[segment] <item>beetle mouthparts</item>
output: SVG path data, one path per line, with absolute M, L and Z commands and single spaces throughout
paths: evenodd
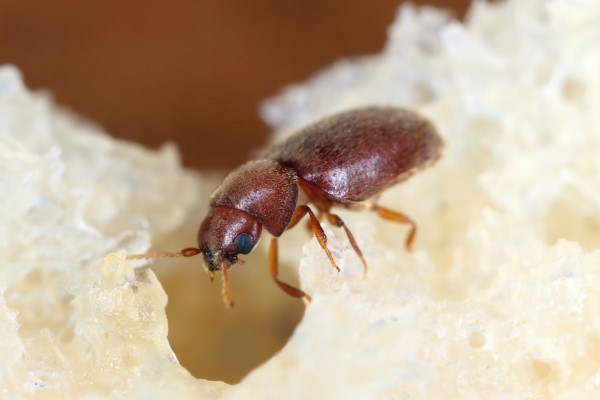
M 202 250 L 203 256 L 204 265 L 208 272 L 213 273 L 222 270 L 223 265 L 226 261 L 223 256 L 221 251 L 214 252 L 209 249 Z

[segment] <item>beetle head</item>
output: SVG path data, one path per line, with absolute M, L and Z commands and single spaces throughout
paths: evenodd
M 230 267 L 238 262 L 238 254 L 248 254 L 259 240 L 262 228 L 262 224 L 253 216 L 244 211 L 225 206 L 217 206 L 210 210 L 199 228 L 198 239 L 199 248 L 203 254 L 205 265 L 209 272 L 213 272 Z

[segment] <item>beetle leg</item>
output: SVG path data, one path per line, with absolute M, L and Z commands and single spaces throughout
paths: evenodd
M 329 222 L 334 225 L 340 227 L 344 229 L 351 244 L 354 250 L 359 257 L 363 265 L 363 276 L 366 280 L 367 274 L 368 267 L 361 250 L 360 249 L 355 240 L 353 235 L 347 226 L 343 221 L 338 215 L 327 212 L 326 213 Z
M 374 204 L 369 207 L 370 210 L 374 211 L 381 217 L 385 219 L 401 223 L 405 223 L 410 225 L 410 230 L 405 241 L 405 245 L 407 250 L 411 250 L 412 243 L 415 237 L 417 228 L 416 224 L 411 218 L 404 214 L 396 211 L 394 211 Z
M 223 299 L 227 308 L 231 308 L 235 305 L 231 297 L 229 290 L 229 280 L 227 266 L 225 261 L 223 261 L 222 264 L 222 293 Z
M 286 229 L 288 230 L 292 228 L 303 218 L 307 211 L 305 209 L 306 206 L 300 206 L 296 208 Z
M 308 301 L 311 302 L 311 297 L 303 291 L 292 286 L 278 279 L 278 251 L 277 238 L 272 238 L 269 251 L 269 262 L 270 272 L 272 277 L 277 285 L 288 294 L 294 297 L 300 298 L 304 298 Z
M 302 205 L 297 207 L 292 217 L 287 229 L 289 229 L 297 224 L 300 219 L 307 213 L 309 214 L 312 229 L 320 245 L 323 249 L 328 257 L 333 267 L 339 272 L 341 272 L 327 246 L 327 237 L 323 229 L 315 215 L 311 209 L 306 205 Z
M 317 207 L 317 212 L 315 216 L 316 216 L 317 221 L 321 222 L 322 220 L 322 215 L 328 211 L 323 211 L 318 205 Z M 312 219 L 309 218 L 306 222 L 306 228 L 309 234 L 312 232 L 313 232 L 313 226 Z

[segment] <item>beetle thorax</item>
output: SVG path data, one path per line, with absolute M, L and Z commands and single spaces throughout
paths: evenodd
M 272 160 L 259 160 L 246 163 L 228 175 L 222 184 L 213 195 L 210 206 L 225 206 L 244 211 L 255 217 L 273 236 L 280 236 L 286 228 L 296 207 L 298 196 L 298 184 L 297 176 L 293 170 L 287 168 Z

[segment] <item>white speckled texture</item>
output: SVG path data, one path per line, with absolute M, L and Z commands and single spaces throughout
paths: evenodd
M 367 281 L 361 278 L 361 265 L 342 233 L 327 228 L 332 252 L 343 270 L 336 274 L 314 239 L 305 245 L 299 268 L 302 286 L 314 299 L 285 349 L 234 386 L 193 379 L 177 362 L 166 340 L 165 295 L 150 269 L 134 271 L 119 251 L 100 261 L 101 255 L 123 248 L 134 252 L 146 248 L 151 237 L 168 235 L 207 194 L 206 184 L 180 168 L 172 148 L 155 153 L 110 139 L 53 109 L 48 101 L 23 89 L 14 69 L 0 69 L 0 208 L 0 325 L 0 388 L 17 396 L 151 398 L 298 399 L 430 399 L 441 398 L 514 399 L 537 398 L 584 399 L 600 397 L 600 129 L 597 121 L 600 93 L 600 2 L 593 0 L 513 0 L 491 4 L 477 2 L 464 25 L 433 9 L 402 8 L 383 54 L 361 60 L 341 62 L 304 85 L 293 87 L 265 105 L 264 116 L 282 135 L 331 112 L 367 104 L 395 104 L 415 109 L 434 121 L 447 145 L 439 163 L 383 195 L 381 204 L 404 211 L 419 222 L 419 233 L 413 254 L 402 249 L 404 228 L 366 213 L 342 213 L 371 265 Z

